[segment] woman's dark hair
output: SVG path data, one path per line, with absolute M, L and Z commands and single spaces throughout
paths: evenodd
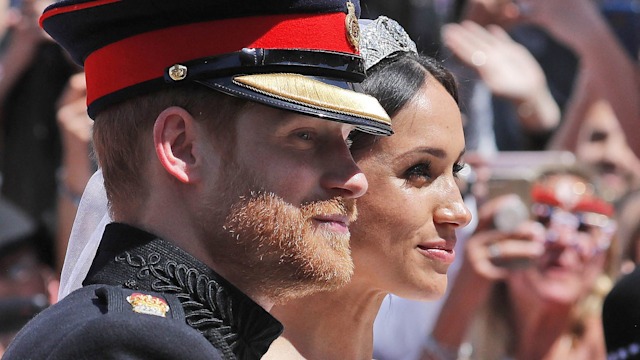
M 415 96 L 428 79 L 433 78 L 443 85 L 447 91 L 458 104 L 458 94 L 457 85 L 452 74 L 434 58 L 409 52 L 400 52 L 382 60 L 367 71 L 367 77 L 361 85 L 366 93 L 376 98 L 389 115 L 393 118 L 400 109 Z
M 361 84 L 364 92 L 376 98 L 389 116 L 393 118 L 419 91 L 426 82 L 436 80 L 442 85 L 458 105 L 458 90 L 456 81 L 451 72 L 438 62 L 435 58 L 410 52 L 399 52 L 385 58 L 367 70 L 367 77 Z M 352 153 L 368 148 L 377 141 L 380 137 L 354 130 L 349 136 L 351 143 L 351 149 Z

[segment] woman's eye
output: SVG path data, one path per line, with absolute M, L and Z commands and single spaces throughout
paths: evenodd
M 428 163 L 422 163 L 413 166 L 406 171 L 406 175 L 408 179 L 420 178 L 424 179 L 425 178 L 430 178 L 430 164 Z

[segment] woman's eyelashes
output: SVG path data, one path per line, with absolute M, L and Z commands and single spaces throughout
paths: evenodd
M 431 163 L 427 161 L 427 162 L 420 163 L 412 166 L 406 170 L 405 174 L 405 178 L 409 181 L 425 181 L 431 179 Z
M 410 167 L 406 170 L 404 175 L 408 183 L 409 182 L 427 182 L 433 179 L 434 177 L 432 166 L 431 162 L 426 161 L 414 165 Z M 464 169 L 465 165 L 463 162 L 458 162 L 453 165 L 452 170 L 453 176 L 457 178 L 460 172 Z

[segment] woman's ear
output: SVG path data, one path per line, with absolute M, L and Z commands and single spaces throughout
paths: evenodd
M 198 163 L 194 145 L 197 138 L 197 127 L 194 119 L 189 112 L 180 107 L 173 106 L 166 109 L 159 114 L 155 122 L 153 130 L 154 147 L 158 158 L 160 162 L 166 171 L 182 183 L 192 183 L 195 179 L 195 173 L 194 168 Z

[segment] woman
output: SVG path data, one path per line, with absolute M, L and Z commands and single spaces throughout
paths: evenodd
M 353 135 L 352 155 L 369 180 L 369 190 L 358 202 L 358 219 L 351 227 L 351 246 L 355 267 L 351 282 L 345 287 L 336 291 L 319 293 L 274 307 L 272 313 L 285 325 L 285 333 L 271 347 L 265 358 L 350 359 L 371 359 L 373 322 L 383 298 L 389 293 L 417 299 L 433 299 L 442 295 L 447 285 L 447 270 L 454 258 L 455 230 L 470 222 L 470 214 L 463 201 L 455 179 L 462 166 L 461 159 L 465 146 L 455 83 L 449 72 L 432 59 L 418 55 L 403 29 L 392 20 L 382 17 L 362 27 L 362 53 L 367 65 L 368 78 L 363 84 L 364 91 L 376 97 L 392 118 L 393 136 L 380 140 L 364 134 Z
M 617 266 L 611 257 L 615 252 L 610 245 L 615 227 L 612 206 L 600 198 L 589 175 L 578 168 L 559 168 L 547 169 L 531 186 L 531 210 L 534 222 L 526 222 L 510 233 L 486 228 L 467 240 L 463 264 L 436 324 L 424 358 L 441 360 L 460 358 L 458 348 L 467 355 L 461 358 L 500 360 L 498 359 L 606 359 L 600 315 L 602 299 L 611 286 L 611 280 Z

